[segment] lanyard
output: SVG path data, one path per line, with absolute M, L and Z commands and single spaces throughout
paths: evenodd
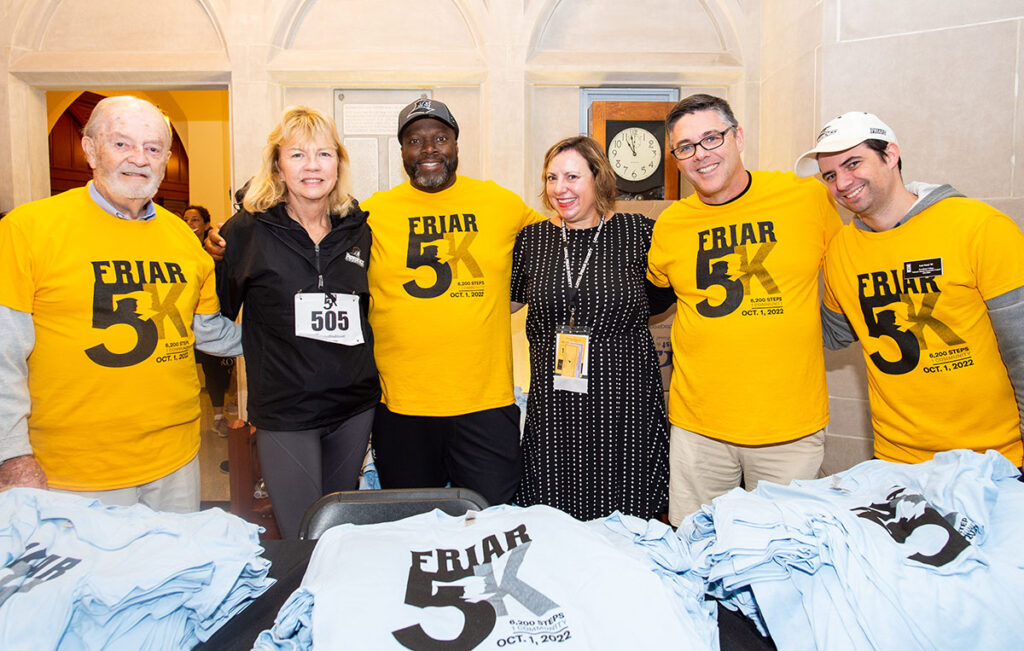
M 575 321 L 574 317 L 577 303 L 578 289 L 582 278 L 593 252 L 605 220 L 605 216 L 602 216 L 597 227 L 596 231 L 585 256 L 575 282 L 573 282 L 572 277 L 569 256 L 569 248 L 566 230 L 565 221 L 561 219 L 561 229 L 564 259 L 567 281 L 569 286 L 568 293 L 569 308 L 570 312 L 569 321 L 569 327 L 575 327 Z

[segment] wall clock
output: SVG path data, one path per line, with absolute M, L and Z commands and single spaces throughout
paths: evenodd
M 610 121 L 606 122 L 607 155 L 617 178 L 617 184 L 620 190 L 635 193 L 647 192 L 664 184 L 663 167 L 665 163 L 662 147 L 664 129 L 662 123 L 654 122 Z
M 615 101 L 611 102 L 594 102 L 591 106 L 591 130 L 594 138 L 604 147 L 616 176 L 618 188 L 626 199 L 677 199 L 679 194 L 679 182 L 678 171 L 674 161 L 665 146 L 664 119 L 674 102 L 643 102 Z

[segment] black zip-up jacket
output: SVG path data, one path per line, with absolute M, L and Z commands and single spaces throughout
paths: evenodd
M 241 209 L 225 224 L 224 231 L 229 243 L 216 276 L 222 313 L 233 320 L 242 307 L 242 339 L 248 386 L 248 420 L 258 428 L 277 431 L 294 431 L 329 426 L 375 406 L 380 398 L 379 378 L 373 357 L 373 338 L 367 317 L 369 299 L 367 274 L 371 237 L 366 214 L 355 202 L 346 215 L 331 215 L 332 229 L 316 246 L 303 227 L 288 216 L 283 202 L 265 212 L 253 214 Z M 365 342 L 354 347 L 295 336 L 294 295 L 299 292 L 327 292 L 359 295 L 359 315 Z

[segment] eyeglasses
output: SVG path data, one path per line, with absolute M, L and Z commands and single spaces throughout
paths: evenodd
M 731 126 L 726 129 L 706 136 L 696 143 L 687 143 L 679 146 L 671 150 L 672 155 L 678 160 L 686 160 L 694 156 L 696 153 L 698 145 L 708 151 L 719 148 L 724 143 L 726 133 L 736 128 Z

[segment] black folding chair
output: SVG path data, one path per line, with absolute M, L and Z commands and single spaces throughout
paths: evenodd
M 488 507 L 487 501 L 477 492 L 463 488 L 415 488 L 410 489 L 355 490 L 331 493 L 319 499 L 307 509 L 300 524 L 299 539 L 318 539 L 328 528 L 342 524 L 369 524 L 394 521 L 438 509 L 450 515 L 459 516 L 470 510 L 482 510 Z

